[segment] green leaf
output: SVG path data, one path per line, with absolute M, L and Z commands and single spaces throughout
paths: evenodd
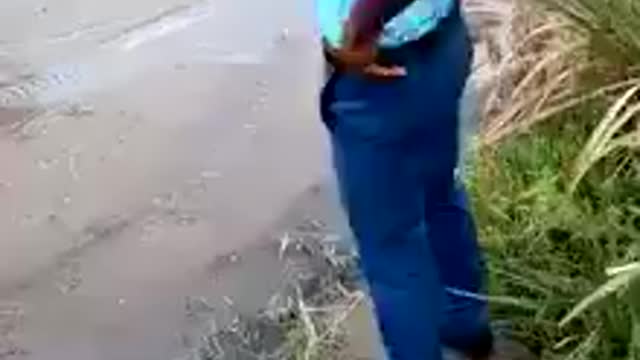
M 636 266 L 626 271 L 622 271 L 585 298 L 569 312 L 569 314 L 562 319 L 559 324 L 562 328 L 570 322 L 581 315 L 587 310 L 594 305 L 618 291 L 625 288 L 634 280 L 640 276 L 640 266 Z

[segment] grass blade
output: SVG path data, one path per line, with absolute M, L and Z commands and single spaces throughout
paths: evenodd
M 559 323 L 560 327 L 563 327 L 581 315 L 587 310 L 594 305 L 618 291 L 629 285 L 631 281 L 640 276 L 640 268 L 634 268 L 634 269 L 620 273 L 612 278 L 603 285 L 586 297 L 567 314 Z

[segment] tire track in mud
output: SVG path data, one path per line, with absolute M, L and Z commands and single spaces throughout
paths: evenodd
M 82 80 L 80 74 L 82 74 L 81 65 L 60 65 L 51 67 L 42 75 L 35 74 L 25 78 L 19 79 L 17 83 L 0 88 L 0 107 L 7 108 L 21 108 L 30 107 L 39 103 L 47 103 L 48 95 L 61 99 L 66 97 L 62 93 L 65 89 L 69 89 L 75 86 Z
M 16 83 L 0 87 L 0 107 L 9 108 L 15 108 L 28 107 L 58 102 L 73 96 L 73 92 L 78 92 L 91 84 L 97 85 L 98 81 L 91 76 L 99 73 L 98 65 L 108 65 L 110 61 L 89 57 L 72 64 L 61 64 L 50 66 L 41 73 L 36 73 L 26 78 L 18 79 Z M 212 8 L 209 2 L 202 2 L 197 4 L 181 5 L 167 9 L 152 17 L 140 20 L 110 36 L 98 41 L 98 50 L 114 50 L 116 53 L 108 53 L 105 55 L 117 55 L 118 53 L 130 51 L 144 44 L 184 29 L 206 19 L 212 15 Z M 71 41 L 107 28 L 108 24 L 84 25 L 78 29 L 50 38 L 45 43 Z M 10 56 L 12 47 L 5 45 L 5 49 L 0 48 L 0 54 L 4 53 Z M 98 56 L 103 54 L 98 51 Z
M 180 31 L 205 20 L 212 16 L 214 8 L 208 0 L 195 3 L 179 5 L 162 10 L 152 16 L 128 22 L 121 21 L 87 24 L 66 32 L 49 37 L 43 42 L 49 45 L 66 43 L 98 36 L 96 51 L 73 63 L 54 64 L 41 71 L 28 70 L 27 75 L 7 76 L 11 81 L 0 83 L 0 133 L 4 132 L 16 141 L 24 141 L 38 138 L 47 134 L 48 128 L 57 123 L 69 119 L 92 115 L 92 105 L 85 102 L 84 95 L 126 80 L 135 72 L 125 63 L 119 67 L 113 65 L 119 61 L 124 61 L 122 55 L 134 50 L 145 44 Z M 198 63 L 219 64 L 258 65 L 265 63 L 264 55 L 249 53 L 241 53 L 220 49 L 211 44 L 199 42 L 180 49 L 178 53 L 190 54 L 189 61 Z M 18 44 L 0 44 L 0 56 L 11 53 L 10 49 Z M 260 53 L 265 54 L 270 49 L 261 49 Z M 103 35 L 109 31 L 112 35 Z M 117 26 L 121 29 L 113 31 Z
M 155 195 L 137 209 L 123 213 L 99 217 L 89 222 L 79 230 L 72 230 L 57 213 L 50 213 L 36 222 L 44 222 L 53 231 L 64 234 L 69 240 L 70 248 L 55 256 L 54 260 L 33 272 L 26 278 L 0 290 L 0 359 L 12 359 L 29 355 L 29 350 L 22 347 L 19 341 L 23 330 L 22 324 L 29 314 L 24 311 L 21 303 L 12 300 L 21 298 L 21 294 L 41 285 L 52 286 L 63 295 L 70 295 L 84 284 L 83 271 L 86 262 L 83 258 L 88 251 L 116 242 L 132 238 L 142 242 L 153 241 L 153 236 L 167 227 L 189 227 L 197 225 L 203 218 L 197 202 L 210 185 L 223 176 L 219 172 L 211 170 L 202 170 L 195 176 L 185 181 L 183 187 Z
M 206 19 L 212 15 L 213 9 L 209 2 L 202 2 L 198 4 L 186 5 L 181 5 L 162 11 L 158 14 L 150 18 L 141 21 L 121 31 L 114 36 L 101 41 L 101 46 L 109 48 L 114 48 L 121 51 L 129 51 L 134 49 L 143 44 L 186 28 Z
M 157 194 L 137 209 L 131 211 L 99 217 L 89 222 L 79 230 L 72 229 L 65 223 L 63 218 L 54 211 L 40 217 L 30 216 L 32 225 L 44 225 L 68 238 L 70 246 L 67 250 L 57 254 L 52 262 L 35 271 L 26 278 L 7 288 L 1 289 L 0 293 L 9 298 L 18 292 L 25 291 L 36 285 L 41 281 L 52 282 L 62 294 L 69 294 L 82 285 L 82 256 L 93 248 L 121 239 L 128 235 L 140 241 L 150 241 L 153 235 L 161 231 L 166 227 L 189 227 L 198 224 L 202 219 L 202 213 L 197 202 L 209 187 L 213 183 L 223 175 L 213 170 L 203 170 L 197 175 L 184 182 L 183 186 L 175 190 Z

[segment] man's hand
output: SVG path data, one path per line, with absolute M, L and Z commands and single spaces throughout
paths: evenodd
M 344 24 L 344 35 L 341 48 L 335 49 L 327 49 L 336 62 L 348 71 L 360 72 L 375 77 L 389 78 L 398 77 L 406 76 L 406 68 L 399 66 L 383 66 L 376 63 L 378 52 L 375 38 L 367 39 L 358 39 L 355 28 L 348 22 Z

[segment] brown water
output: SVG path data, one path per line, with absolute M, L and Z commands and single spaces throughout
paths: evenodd
M 0 2 L 0 270 L 0 307 L 24 311 L 24 324 L 11 332 L 16 339 L 0 340 L 0 359 L 8 343 L 16 343 L 29 352 L 24 358 L 53 360 L 60 359 L 171 359 L 182 351 L 176 334 L 184 327 L 183 297 L 211 291 L 207 267 L 218 257 L 262 241 L 260 235 L 289 205 L 293 198 L 327 174 L 324 135 L 316 117 L 315 102 L 320 79 L 319 62 L 311 28 L 310 5 L 299 1 L 262 2 L 221 0 L 208 2 L 165 0 L 147 1 L 9 0 Z M 239 293 L 265 282 L 269 273 L 230 280 Z

